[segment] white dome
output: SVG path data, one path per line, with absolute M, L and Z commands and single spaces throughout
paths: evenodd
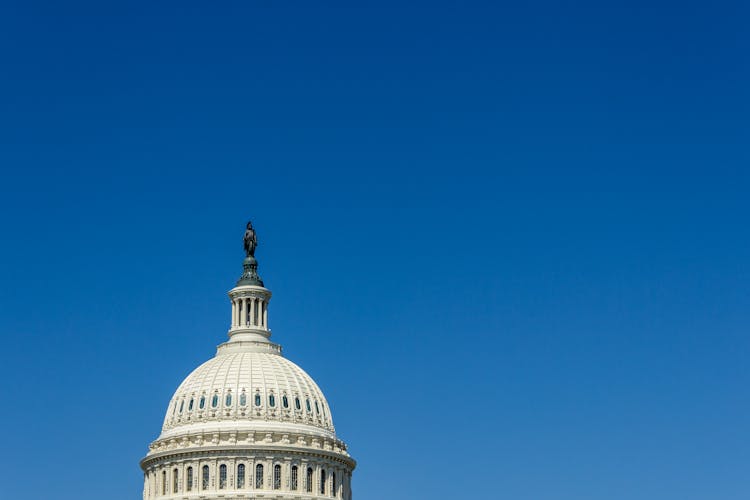
M 162 437 L 179 433 L 182 427 L 188 427 L 194 431 L 197 426 L 210 425 L 225 422 L 235 428 L 261 425 L 267 429 L 272 422 L 280 422 L 317 427 L 333 433 L 334 429 L 329 407 L 321 390 L 308 374 L 297 365 L 278 354 L 270 352 L 235 352 L 223 353 L 221 347 L 217 356 L 207 361 L 194 370 L 180 385 L 171 399 L 164 420 Z
M 218 346 L 216 356 L 200 365 L 182 381 L 169 402 L 159 437 L 150 444 L 148 453 L 141 461 L 144 477 L 143 500 L 253 499 L 262 497 L 277 500 L 351 500 L 351 476 L 356 464 L 347 451 L 347 445 L 336 436 L 329 405 L 319 387 L 305 371 L 281 355 L 281 347 L 270 341 L 271 331 L 268 326 L 268 306 L 271 294 L 257 274 L 257 262 L 252 254 L 255 240 L 249 223 L 244 240 L 247 255 L 243 263 L 243 274 L 235 287 L 230 290 L 231 318 L 227 341 Z

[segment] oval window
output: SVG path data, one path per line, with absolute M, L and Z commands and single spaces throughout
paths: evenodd
M 226 395 L 225 402 L 225 406 L 231 406 L 232 401 L 232 397 L 231 393 L 229 393 Z
M 200 400 L 199 401 L 199 408 L 202 409 L 205 407 L 205 396 L 201 396 Z
M 185 400 L 181 401 L 180 406 L 179 413 L 181 414 L 183 411 L 184 405 L 184 401 Z
M 191 398 L 190 402 L 189 400 L 188 411 L 192 411 L 194 403 L 194 399 Z
M 295 397 L 295 407 L 297 410 L 301 410 L 301 406 L 300 401 L 298 397 Z
M 215 408 L 218 406 L 218 395 L 216 394 L 214 394 L 212 398 L 211 405 L 214 409 Z
M 314 404 L 315 404 L 316 415 L 317 414 L 321 413 L 320 412 L 319 407 L 317 400 L 316 400 Z
M 275 397 L 272 393 L 269 397 L 269 403 L 270 407 L 275 407 Z
M 246 395 L 243 391 L 243 393 L 241 393 L 239 400 L 239 404 L 242 406 L 246 406 L 247 401 L 246 400 Z
M 311 408 L 310 400 L 308 399 L 306 399 L 306 407 L 308 412 L 310 412 L 312 411 Z
M 287 395 L 283 395 L 282 398 L 282 403 L 284 408 L 288 408 L 289 407 Z
M 260 394 L 256 393 L 255 398 L 255 406 L 260 406 L 261 404 L 261 398 Z

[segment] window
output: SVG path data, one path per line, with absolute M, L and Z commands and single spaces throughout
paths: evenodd
M 291 470 L 290 485 L 290 489 L 294 491 L 298 490 L 298 468 L 295 464 L 295 466 L 292 466 Z
M 246 394 L 243 392 L 242 392 L 239 398 L 239 402 L 240 406 L 246 406 L 247 402 Z
M 237 468 L 237 489 L 244 488 L 245 484 L 245 465 L 243 464 L 239 464 Z
M 336 476 L 335 472 L 331 472 L 331 484 L 332 482 L 331 489 L 331 496 L 337 497 L 336 482 Z
M 281 487 L 281 466 L 277 464 L 274 467 L 273 488 L 276 489 L 280 489 Z
M 208 489 L 209 485 L 209 467 L 208 465 L 204 465 L 202 469 L 202 489 L 204 490 Z
M 326 474 L 325 470 L 321 470 L 320 479 L 320 493 L 325 496 L 326 488 Z
M 182 400 L 180 404 L 179 413 L 182 414 L 184 406 L 184 400 Z
M 232 397 L 231 393 L 228 393 L 225 398 L 225 406 L 229 407 L 230 406 L 231 406 L 232 401 Z
M 275 407 L 275 397 L 272 393 L 269 397 L 269 406 L 271 407 Z
M 310 400 L 308 399 L 306 399 L 306 404 L 307 412 L 311 412 L 312 411 L 311 408 Z
M 308 468 L 306 474 L 306 491 L 311 493 L 313 490 L 313 469 L 309 467 Z
M 202 409 L 205 407 L 205 396 L 201 396 L 199 403 L 199 408 Z
M 226 488 L 227 478 L 227 467 L 225 464 L 221 464 L 219 468 L 219 487 L 220 489 L 224 489 Z
M 255 398 L 255 406 L 261 406 L 261 397 L 259 393 L 256 393 Z
M 162 495 L 166 495 L 167 493 L 167 475 L 166 471 L 162 471 Z
M 173 472 L 173 479 L 172 492 L 177 494 L 178 490 L 178 469 L 174 469 Z
M 193 487 L 193 469 L 192 467 L 188 467 L 187 472 L 187 482 L 186 487 L 187 491 L 192 491 Z
M 314 404 L 315 404 L 316 414 L 318 414 L 319 415 L 320 413 L 318 401 L 316 400 Z
M 300 401 L 298 397 L 295 397 L 295 407 L 297 410 L 301 410 L 301 406 Z
M 212 398 L 211 406 L 215 409 L 218 405 L 218 401 L 219 399 L 217 394 L 214 394 Z
M 263 488 L 263 475 L 264 469 L 262 464 L 257 464 L 256 469 L 255 488 L 258 489 Z
M 289 404 L 288 399 L 286 395 L 283 395 L 282 400 L 282 404 L 284 408 L 288 408 L 289 406 Z

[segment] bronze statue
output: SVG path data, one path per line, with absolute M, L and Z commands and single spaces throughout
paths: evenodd
M 254 253 L 257 245 L 257 238 L 255 230 L 253 229 L 252 222 L 248 221 L 243 239 L 244 249 L 247 257 L 254 257 Z

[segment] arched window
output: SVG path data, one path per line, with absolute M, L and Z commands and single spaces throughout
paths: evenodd
M 166 495 L 167 493 L 167 475 L 166 471 L 162 471 L 162 495 Z
M 188 466 L 187 471 L 187 479 L 186 490 L 188 491 L 192 491 L 193 487 L 193 468 Z
M 325 470 L 321 470 L 320 479 L 320 493 L 325 496 L 326 490 L 326 474 Z
M 218 404 L 219 399 L 217 394 L 214 394 L 212 398 L 211 405 L 214 409 L 215 408 L 219 405 Z
M 227 407 L 231 406 L 232 401 L 232 397 L 231 393 L 227 393 L 226 397 L 225 398 L 225 406 Z
M 199 408 L 202 409 L 205 407 L 205 396 L 201 396 L 200 400 L 199 401 Z
M 317 400 L 314 402 L 315 406 L 316 414 L 320 414 L 320 411 L 318 402 Z
M 297 410 L 301 410 L 301 406 L 300 401 L 298 397 L 295 397 L 295 407 Z
M 247 400 L 245 392 L 242 392 L 239 398 L 239 402 L 240 406 L 246 406 L 247 402 Z
M 188 411 L 192 411 L 193 409 L 194 404 L 194 400 L 192 397 L 189 402 Z
M 306 491 L 311 493 L 313 490 L 313 469 L 309 467 L 308 468 L 306 474 Z
M 202 489 L 204 490 L 208 489 L 210 476 L 209 475 L 209 466 L 205 464 L 202 468 Z
M 277 465 L 274 466 L 273 487 L 275 489 L 280 489 L 281 487 L 281 466 L 277 464 Z
M 269 397 L 269 406 L 271 407 L 275 407 L 275 397 L 272 393 Z
M 283 395 L 282 398 L 282 404 L 284 408 L 288 408 L 289 406 L 289 404 L 288 399 L 286 395 Z
M 177 494 L 178 490 L 178 469 L 174 469 L 173 472 L 173 479 L 172 492 Z
M 307 412 L 311 412 L 312 411 L 311 408 L 310 400 L 308 399 L 306 399 L 306 406 Z
M 263 488 L 263 482 L 264 468 L 262 464 L 258 464 L 256 467 L 256 471 L 255 486 L 256 489 L 260 489 Z
M 226 488 L 227 480 L 227 467 L 225 464 L 221 464 L 219 468 L 219 487 L 220 489 L 224 489 Z
M 291 469 L 290 485 L 290 489 L 294 491 L 298 490 L 298 468 L 295 464 Z
M 245 484 L 245 465 L 240 463 L 237 467 L 237 488 L 239 489 L 244 488 Z
M 331 476 L 331 484 L 332 482 L 331 489 L 331 496 L 337 497 L 336 473 L 332 471 Z
M 255 396 L 255 406 L 261 406 L 261 397 L 259 393 L 256 393 Z

